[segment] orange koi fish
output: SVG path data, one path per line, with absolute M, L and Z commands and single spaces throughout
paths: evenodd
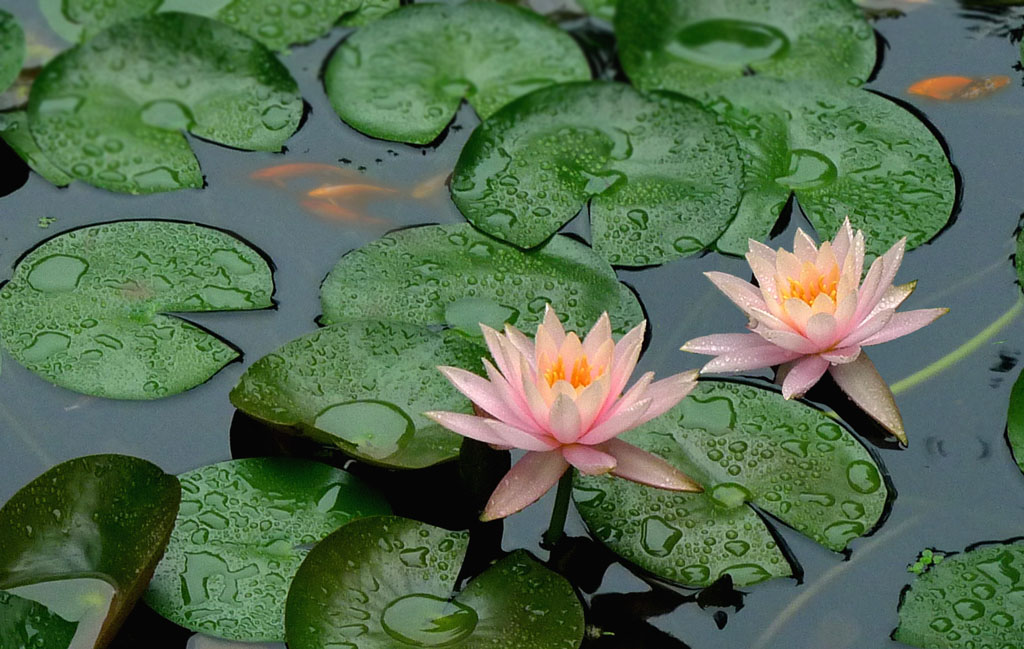
M 356 223 L 366 225 L 388 225 L 387 221 L 374 217 L 367 216 L 346 208 L 337 205 L 329 201 L 318 199 L 310 199 L 301 201 L 300 205 L 308 211 L 318 216 L 334 221 L 339 221 L 347 223 Z
M 394 193 L 397 191 L 390 188 L 373 185 L 352 183 L 354 184 L 325 185 L 312 190 L 307 193 L 308 196 L 316 198 L 325 198 L 330 199 L 364 193 Z
M 941 76 L 925 79 L 910 85 L 907 89 L 908 93 L 945 101 L 972 100 L 984 97 L 1008 85 L 1010 81 L 1009 77 L 1004 75 L 975 78 L 960 76 Z
M 283 186 L 284 180 L 300 176 L 331 174 L 341 177 L 348 177 L 353 172 L 334 165 L 322 163 L 289 163 L 269 167 L 252 172 L 249 177 L 255 180 L 268 181 Z
M 410 192 L 410 196 L 415 199 L 423 199 L 431 196 L 437 193 L 444 188 L 451 174 L 450 172 L 444 172 L 433 177 L 427 179 L 414 186 Z

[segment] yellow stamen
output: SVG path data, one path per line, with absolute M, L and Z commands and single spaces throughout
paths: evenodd
M 809 305 L 813 304 L 818 295 L 825 294 L 835 303 L 837 297 L 838 275 L 838 269 L 834 268 L 824 275 L 820 274 L 813 264 L 805 262 L 800 278 L 787 277 L 788 286 L 781 287 L 782 299 L 798 299 Z
M 588 386 L 592 381 L 592 371 L 586 356 L 582 356 L 574 362 L 568 381 L 573 388 L 577 389 Z M 553 386 L 557 381 L 566 380 L 565 367 L 563 359 L 560 355 L 555 362 L 543 373 L 544 378 L 549 386 Z

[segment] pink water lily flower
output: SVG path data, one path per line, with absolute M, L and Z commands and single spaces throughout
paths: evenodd
M 502 448 L 519 448 L 529 452 L 507 473 L 491 497 L 481 518 L 486 521 L 506 517 L 533 503 L 556 484 L 570 465 L 588 475 L 609 474 L 661 488 L 680 491 L 701 491 L 701 486 L 659 457 L 614 438 L 666 412 L 684 398 L 696 386 L 697 371 L 689 371 L 653 383 L 653 372 L 645 373 L 626 393 L 622 393 L 640 355 L 646 322 L 629 331 L 616 345 L 607 313 L 603 314 L 582 342 L 575 332 L 566 333 L 550 305 L 533 341 L 512 326 L 506 325 L 504 335 L 484 325 L 480 325 L 497 368 L 485 358 L 483 362 L 489 379 L 455 367 L 439 368 L 458 390 L 468 397 L 484 416 L 445 412 L 428 412 L 424 414 L 453 432 Z
M 746 257 L 759 286 L 721 272 L 706 272 L 707 277 L 749 317 L 749 327 L 754 333 L 709 335 L 691 340 L 681 348 L 686 351 L 717 356 L 701 370 L 707 372 L 734 372 L 779 365 L 784 398 L 801 397 L 828 371 L 841 389 L 865 411 L 906 444 L 904 426 L 892 393 L 861 348 L 898 338 L 926 326 L 949 310 L 942 308 L 896 312 L 897 307 L 913 292 L 916 282 L 896 286 L 892 284 L 905 250 L 905 238 L 873 262 L 861 283 L 865 253 L 864 232 L 854 232 L 847 218 L 834 240 L 817 246 L 803 230 L 797 230 L 793 252 L 772 249 L 751 239 Z

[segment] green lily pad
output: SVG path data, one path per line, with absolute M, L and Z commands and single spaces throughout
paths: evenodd
M 178 13 L 163 13 L 118 24 L 56 57 L 45 66 L 33 86 L 28 106 L 29 127 L 40 148 L 50 160 L 74 178 L 113 191 L 139 194 L 203 186 L 199 165 L 182 132 L 243 150 L 277 151 L 298 126 L 303 108 L 296 81 L 266 47 L 222 24 L 206 18 Z
M 1011 391 L 1007 422 L 1007 437 L 1014 457 L 1020 469 L 1024 473 L 1024 373 L 1016 381 Z M 1018 249 L 1018 260 L 1022 252 Z
M 0 591 L 0 646 L 13 649 L 36 647 L 44 649 L 67 649 L 75 634 L 77 623 L 65 620 L 37 602 L 19 597 L 4 591 Z
M 527 10 L 497 3 L 477 2 L 458 5 L 421 4 L 403 7 L 350 36 L 340 45 L 327 64 L 324 77 L 327 93 L 336 112 L 347 124 L 373 137 L 418 144 L 431 143 L 443 132 L 465 97 L 483 120 L 514 99 L 536 89 L 553 84 L 590 78 L 590 69 L 585 57 L 572 38 L 542 17 Z
M 622 334 L 643 320 L 642 308 L 631 290 L 619 282 L 612 268 L 588 247 L 568 237 L 557 236 L 535 251 L 525 252 L 484 235 L 467 224 L 418 227 L 394 232 L 343 256 L 321 286 L 322 324 L 361 319 L 374 319 L 430 326 L 454 326 L 482 341 L 476 322 L 484 321 L 493 326 L 501 326 L 494 314 L 506 314 L 505 321 L 530 334 L 543 319 L 545 304 L 551 303 L 570 329 L 586 333 L 604 310 L 609 312 L 614 333 Z
M 25 111 L 18 111 L 0 113 L 0 136 L 17 155 L 28 164 L 30 168 L 38 173 L 54 185 L 63 187 L 69 184 L 73 179 L 52 163 L 49 159 L 41 150 L 29 131 L 27 115 Z
M 26 50 L 24 33 L 19 23 L 15 17 L 6 11 L 0 10 L 0 92 L 6 90 L 18 76 L 22 67 L 25 58 Z
M 590 14 L 610 22 L 614 20 L 618 0 L 577 0 L 582 7 Z
M 453 200 L 470 222 L 490 234 L 526 249 L 538 245 L 571 220 L 589 200 L 594 249 L 614 265 L 641 266 L 660 263 L 700 251 L 711 245 L 728 226 L 740 203 L 743 164 L 736 138 L 695 101 L 674 94 L 643 95 L 625 84 L 598 82 L 557 85 L 533 93 L 513 103 L 483 123 L 471 136 L 457 163 L 451 185 Z
M 620 60 L 627 75 L 637 87 L 648 90 L 663 89 L 693 95 L 718 82 L 743 76 L 753 71 L 764 76 L 782 79 L 818 80 L 850 86 L 861 86 L 875 68 L 876 48 L 874 32 L 859 7 L 849 0 L 631 0 L 622 3 L 615 15 L 615 31 L 618 39 Z
M 488 351 L 454 331 L 433 331 L 423 326 L 376 321 L 355 321 L 336 324 L 293 341 L 250 366 L 230 395 L 232 403 L 243 412 L 273 425 L 287 427 L 370 463 L 399 468 L 421 468 L 458 457 L 462 438 L 423 416 L 422 412 L 438 409 L 472 414 L 472 406 L 437 369 L 438 364 L 481 369 L 480 360 Z
M 154 399 L 181 392 L 204 382 L 239 355 L 235 348 L 195 325 L 164 313 L 249 310 L 272 307 L 273 279 L 267 260 L 243 242 L 225 232 L 193 224 L 164 221 L 120 221 L 68 231 L 42 243 L 18 262 L 12 279 L 0 288 L 0 342 L 19 363 L 52 383 L 90 395 L 124 399 Z
M 352 27 L 362 27 L 367 25 L 398 9 L 401 5 L 401 0 L 362 0 L 358 9 L 344 15 L 341 20 L 341 25 Z
M 181 495 L 179 481 L 145 460 L 117 455 L 98 455 L 79 458 L 57 465 L 17 492 L 0 510 L 0 587 L 24 598 L 37 601 L 65 619 L 79 622 L 75 646 L 101 647 L 108 643 L 145 589 L 171 534 Z M 77 637 L 89 636 L 79 644 Z
M 879 255 L 906 235 L 908 250 L 933 238 L 948 222 L 955 203 L 955 174 L 939 140 L 916 116 L 886 98 L 862 90 L 813 82 L 788 82 L 765 78 L 745 78 L 710 89 L 707 104 L 732 127 L 747 155 L 743 202 L 733 223 L 716 245 L 722 252 L 745 254 L 748 239 L 765 240 L 792 192 L 821 238 L 832 238 L 848 215 L 854 228 L 866 231 L 869 253 Z
M 158 565 L 145 598 L 152 609 L 179 625 L 200 632 L 239 641 L 284 641 L 284 603 L 291 581 L 311 546 L 354 518 L 391 513 L 385 498 L 347 472 L 317 462 L 284 458 L 255 458 L 218 463 L 179 475 L 183 491 L 182 506 L 164 558 Z
M 969 547 L 964 553 L 945 555 L 942 561 L 927 568 L 901 594 L 899 608 L 899 625 L 892 638 L 908 645 L 930 649 L 967 649 L 971 647 L 1020 647 L 1024 608 L 1024 539 L 1013 539 L 1004 543 L 987 543 Z
M 661 417 L 620 438 L 664 458 L 705 486 L 703 494 L 686 494 L 664 491 L 616 478 L 576 476 L 574 495 L 580 512 L 592 532 L 613 551 L 655 575 L 690 586 L 706 586 L 728 573 L 739 586 L 792 574 L 792 567 L 770 528 L 750 505 L 775 517 L 821 545 L 835 551 L 844 550 L 854 538 L 869 533 L 882 519 L 889 491 L 873 456 L 846 430 L 823 413 L 798 402 L 785 400 L 777 392 L 735 382 L 702 381 L 686 400 Z
M 583 608 L 567 580 L 544 567 L 522 550 L 512 553 L 472 580 L 462 592 L 452 597 L 468 544 L 468 535 L 397 517 L 376 517 L 357 520 L 338 530 L 313 549 L 296 576 L 287 600 L 286 627 L 290 649 L 318 649 L 335 646 L 350 649 L 391 649 L 401 646 L 462 648 L 491 647 L 498 649 L 576 649 L 584 638 Z

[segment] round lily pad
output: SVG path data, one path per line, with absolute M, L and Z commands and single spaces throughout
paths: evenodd
M 403 7 L 350 36 L 337 49 L 327 64 L 324 77 L 327 93 L 335 110 L 346 123 L 366 134 L 380 138 L 418 144 L 430 143 L 443 133 L 464 97 L 484 120 L 512 100 L 535 89 L 562 82 L 589 79 L 591 75 L 587 59 L 571 37 L 539 15 L 518 7 L 488 2 L 473 2 L 459 5 L 422 4 Z
M 930 649 L 967 649 L 973 647 L 1011 648 L 1020 646 L 1024 619 L 1024 539 L 1013 539 L 1003 543 L 988 543 L 976 545 L 959 554 L 941 555 L 942 561 L 936 563 L 934 553 L 928 552 L 931 559 L 916 580 L 901 593 L 899 608 L 899 625 L 893 634 L 893 639 L 912 646 Z
M 451 185 L 453 200 L 470 222 L 491 235 L 528 249 L 541 243 L 576 215 L 589 199 L 594 249 L 614 265 L 641 266 L 660 263 L 697 252 L 711 245 L 728 226 L 740 203 L 743 166 L 740 147 L 730 130 L 716 123 L 716 117 L 688 98 L 665 94 L 643 95 L 625 84 L 598 82 L 557 85 L 525 96 L 484 122 L 471 136 L 457 163 Z
M 423 326 L 377 321 L 355 321 L 336 324 L 293 341 L 250 366 L 230 395 L 234 406 L 260 420 L 291 429 L 370 463 L 399 468 L 420 468 L 457 458 L 463 438 L 421 415 L 425 411 L 439 409 L 472 414 L 472 406 L 437 369 L 438 364 L 482 370 L 480 360 L 488 351 L 453 330 L 433 331 Z
M 876 65 L 876 46 L 873 29 L 858 6 L 850 0 L 631 0 L 621 3 L 615 15 L 615 31 L 618 39 L 620 60 L 625 71 L 636 86 L 647 90 L 666 89 L 693 95 L 715 83 L 754 72 L 772 78 L 817 80 L 857 87 L 867 80 Z
M 416 521 L 394 517 L 376 517 L 357 520 L 338 530 L 313 549 L 299 570 L 288 597 L 286 619 L 288 644 L 291 649 L 318 649 L 335 646 L 351 649 L 392 649 L 405 646 L 426 647 L 517 649 L 577 649 L 583 638 L 584 625 L 582 608 L 571 584 L 521 551 L 512 553 L 472 580 L 462 592 L 452 596 L 469 541 L 467 533 L 451 532 Z
M 164 558 L 158 565 L 145 598 L 151 608 L 180 626 L 220 637 L 243 641 L 284 641 L 284 600 L 295 573 L 313 544 L 356 517 L 391 513 L 383 497 L 347 472 L 317 462 L 285 458 L 255 458 L 218 463 L 179 475 L 183 491 L 182 506 Z
M 73 179 L 53 164 L 41 150 L 29 131 L 27 113 L 22 110 L 0 113 L 0 136 L 14 152 L 34 170 L 54 185 L 63 186 L 69 185 Z
M 0 646 L 15 649 L 39 647 L 43 649 L 68 649 L 77 628 L 77 623 L 65 620 L 37 602 L 19 597 L 8 592 L 0 591 Z
M 533 332 L 543 319 L 545 303 L 555 306 L 569 329 L 587 332 L 603 311 L 609 311 L 614 333 L 623 334 L 644 319 L 642 310 L 632 290 L 620 283 L 611 267 L 588 247 L 568 237 L 557 236 L 535 251 L 525 252 L 481 233 L 468 225 L 423 226 L 394 232 L 343 256 L 320 288 L 324 324 L 363 318 L 368 318 L 430 326 L 447 325 L 479 338 L 479 321 L 499 328 L 505 321 L 526 332 Z
M 869 254 L 881 255 L 905 235 L 908 250 L 929 241 L 947 224 L 955 204 L 955 174 L 939 140 L 922 121 L 896 103 L 871 92 L 819 82 L 788 82 L 765 78 L 744 78 L 709 89 L 706 104 L 723 118 L 735 133 L 747 155 L 743 200 L 735 219 L 716 246 L 725 253 L 745 254 L 748 239 L 765 240 L 792 192 L 821 238 L 831 238 L 848 216 L 854 228 L 865 230 Z
M 19 23 L 15 17 L 6 11 L 0 9 L 0 92 L 5 91 L 18 76 L 25 58 L 26 50 L 24 33 Z
M 229 233 L 198 225 L 166 221 L 122 221 L 91 226 L 63 233 L 37 246 L 19 261 L 9 282 L 0 287 L 0 342 L 18 362 L 54 384 L 91 395 L 124 399 L 154 399 L 174 394 L 201 384 L 239 355 L 233 347 L 201 328 L 165 313 L 250 310 L 270 307 L 273 288 L 272 272 L 265 258 Z
M 14 590 L 16 595 L 43 603 L 57 614 L 72 611 L 62 617 L 74 621 L 82 615 L 81 624 L 89 626 L 97 647 L 108 643 L 145 589 L 171 534 L 181 495 L 178 480 L 145 460 L 117 455 L 98 455 L 79 458 L 57 465 L 17 492 L 0 510 L 0 589 Z M 92 647 L 93 641 L 80 645 Z
M 139 194 L 203 186 L 199 165 L 182 133 L 186 131 L 207 140 L 245 150 L 277 151 L 298 126 L 303 108 L 296 81 L 264 45 L 214 20 L 180 13 L 164 13 L 120 23 L 56 57 L 45 66 L 33 85 L 28 107 L 30 130 L 47 158 L 74 178 L 114 191 Z
M 728 573 L 736 585 L 745 585 L 792 574 L 792 569 L 771 528 L 749 505 L 775 517 L 821 545 L 835 551 L 844 550 L 854 538 L 869 533 L 882 519 L 889 491 L 874 457 L 848 431 L 819 411 L 798 402 L 784 400 L 778 392 L 733 382 L 702 381 L 686 400 L 661 417 L 623 435 L 621 439 L 661 456 L 705 486 L 703 494 L 679 494 L 605 476 L 576 477 L 574 495 L 579 511 L 594 534 L 619 555 L 658 576 L 690 586 L 706 586 Z

